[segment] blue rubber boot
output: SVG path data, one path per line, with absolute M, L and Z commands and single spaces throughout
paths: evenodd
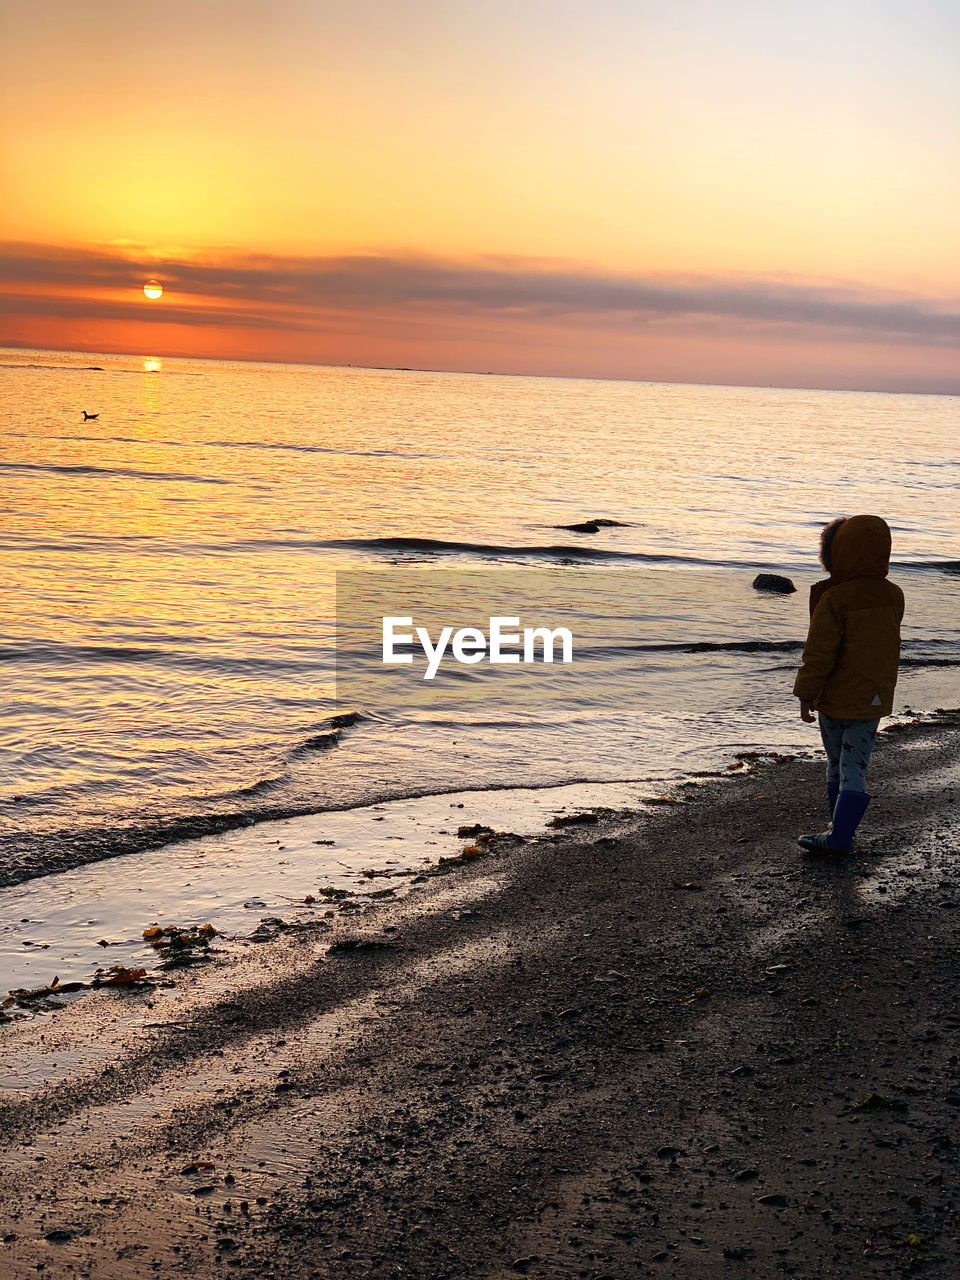
M 839 781 L 829 781 L 827 784 L 827 795 L 829 816 L 832 822 L 833 815 L 840 789 Z
M 866 793 L 846 790 L 841 790 L 838 794 L 830 830 L 821 834 L 800 836 L 798 843 L 806 852 L 824 854 L 847 853 L 851 850 L 854 836 L 861 820 L 870 802 L 870 798 Z

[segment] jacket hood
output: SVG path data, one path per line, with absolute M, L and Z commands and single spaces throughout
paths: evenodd
M 831 566 L 831 581 L 835 583 L 856 578 L 884 578 L 888 575 L 891 546 L 891 534 L 888 524 L 879 516 L 863 514 L 849 518 L 840 525 L 834 535 L 830 548 Z

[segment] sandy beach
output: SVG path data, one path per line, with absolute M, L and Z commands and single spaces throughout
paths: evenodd
M 802 860 L 794 836 L 820 822 L 821 764 L 809 760 L 748 759 L 728 777 L 675 787 L 654 813 L 626 822 L 614 813 L 536 840 L 493 839 L 477 858 L 429 877 L 399 902 L 369 903 L 133 989 L 87 992 L 67 1008 L 2 1027 L 2 1263 L 5 1277 L 308 1276 L 447 1278 L 509 1276 L 836 1276 L 955 1275 L 960 1258 L 953 1171 L 960 1090 L 960 967 L 956 947 L 960 749 L 956 712 L 882 734 L 861 850 L 834 864 Z

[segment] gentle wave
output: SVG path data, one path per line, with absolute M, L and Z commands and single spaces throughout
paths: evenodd
M 208 542 L 174 540 L 149 534 L 83 535 L 61 539 L 18 537 L 0 540 L 1 551 L 27 550 L 36 552 L 91 551 L 135 544 L 143 554 L 259 554 L 277 551 L 331 551 L 344 550 L 416 557 L 464 556 L 480 559 L 540 559 L 555 563 L 563 562 L 645 564 L 682 567 L 689 566 L 740 571 L 806 574 L 814 567 L 809 563 L 780 563 L 692 556 L 674 552 L 641 552 L 583 544 L 501 544 L 401 535 L 331 539 L 303 537 L 278 537 L 234 538 Z M 892 562 L 890 574 L 931 572 L 960 575 L 960 560 L 918 560 Z M 170 472 L 155 473 L 103 468 L 103 473 L 227 485 L 234 482 Z M 13 464 L 0 462 L 0 468 L 23 468 L 83 473 L 101 471 L 95 467 L 43 467 L 37 464 Z
M 282 759 L 288 766 L 294 761 L 314 753 L 329 751 L 339 745 L 345 732 L 367 718 L 359 711 L 333 714 L 318 723 L 307 737 L 296 742 L 283 753 Z M 266 795 L 282 786 L 288 778 L 284 770 L 273 776 L 265 777 L 245 786 L 224 791 L 213 797 L 218 803 L 229 802 Z
M 770 641 L 762 640 L 748 640 L 725 642 L 703 642 L 643 645 L 634 646 L 639 649 L 666 650 L 675 650 L 692 653 L 720 651 L 745 652 L 770 652 L 802 650 L 803 642 L 799 640 Z M 949 645 L 957 647 L 956 642 L 948 639 L 937 637 L 922 639 L 906 639 L 902 641 L 901 650 L 926 649 L 932 646 Z
M 710 653 L 725 654 L 800 653 L 805 646 L 802 639 L 778 640 L 708 641 L 654 643 L 629 643 L 577 647 L 577 658 L 607 656 L 611 654 L 640 652 L 691 655 Z M 906 639 L 902 642 L 900 666 L 960 666 L 960 647 L 953 641 L 937 638 L 923 639 Z M 957 650 L 956 656 L 931 656 L 926 652 L 934 646 L 949 646 Z
M 747 640 L 724 642 L 692 642 L 688 643 L 678 642 L 659 644 L 638 644 L 629 646 L 633 651 L 672 652 L 693 654 L 711 652 L 741 652 L 745 653 L 768 652 L 789 652 L 802 650 L 803 642 L 799 640 L 769 641 L 760 640 Z
M 37 644 L 0 644 L 0 663 L 69 665 L 74 663 L 95 665 L 152 664 L 168 668 L 205 670 L 225 673 L 248 674 L 259 671 L 279 671 L 314 675 L 320 666 L 328 665 L 329 651 L 318 648 L 316 655 L 299 658 L 274 657 L 238 658 L 218 653 L 192 654 L 168 648 L 112 645 L 59 645 L 48 641 Z M 640 653 L 689 655 L 708 654 L 769 654 L 801 652 L 804 646 L 800 638 L 783 640 L 750 639 L 725 641 L 625 642 L 577 646 L 577 658 L 603 657 Z M 905 639 L 902 643 L 901 666 L 960 666 L 960 648 L 955 641 L 939 638 Z M 957 656 L 928 654 L 939 646 L 958 650 Z M 316 744 L 310 740 L 295 747 L 296 751 L 327 744 L 318 737 Z
M 228 485 L 233 483 L 225 479 L 178 472 L 159 472 L 117 467 L 102 467 L 86 464 L 44 464 L 0 461 L 0 470 L 65 475 L 98 475 L 139 479 L 217 485 Z
M 460 555 L 484 558 L 536 558 L 552 560 L 622 561 L 655 563 L 692 564 L 719 567 L 757 568 L 753 563 L 726 561 L 667 553 L 642 553 L 580 545 L 555 544 L 551 545 L 492 544 L 399 535 L 368 538 L 333 539 L 315 543 L 317 547 L 419 555 Z
M 180 445 L 178 441 L 151 438 L 119 436 L 67 434 L 51 434 L 44 434 L 44 441 L 106 443 L 123 443 L 161 445 L 171 446 Z M 28 439 L 36 440 L 35 433 L 7 431 L 1 434 L 9 438 Z
M 189 442 L 200 447 L 281 451 L 289 451 L 299 453 L 384 458 L 403 458 L 416 460 L 441 458 L 440 454 L 382 448 L 372 449 L 351 449 L 333 446 L 309 445 L 280 442 L 204 440 Z
M 82 646 L 45 643 L 36 645 L 0 645 L 0 662 L 36 662 L 40 663 L 78 661 L 117 663 L 121 662 L 135 663 L 155 660 L 160 650 L 122 646 Z
M 141 376 L 155 376 L 161 373 L 164 378 L 175 377 L 200 377 L 205 376 L 197 371 L 165 367 L 163 370 L 146 370 L 142 368 L 129 368 L 46 363 L 18 362 L 0 362 L 0 368 L 19 371 L 30 370 L 60 373 L 79 372 L 103 372 L 109 374 L 123 374 Z
M 416 536 L 395 535 L 369 538 L 332 539 L 311 544 L 304 542 L 283 545 L 312 545 L 320 548 L 341 549 L 424 556 L 462 555 L 483 558 L 538 558 L 556 561 L 573 560 L 645 563 L 671 565 L 694 565 L 715 568 L 770 572 L 804 572 L 811 567 L 792 564 L 771 565 L 757 561 L 703 557 L 667 552 L 641 552 L 579 544 L 558 544 L 538 545 L 478 543 L 453 539 L 438 539 Z M 921 561 L 893 563 L 890 572 L 931 570 L 950 573 L 960 573 L 960 561 Z
M 355 711 L 332 715 L 322 722 L 323 726 L 319 732 L 315 732 L 289 749 L 287 753 L 287 759 L 292 760 L 313 752 L 329 750 L 340 742 L 344 730 L 351 728 L 366 718 L 362 713 Z
M 437 459 L 443 455 L 416 451 L 385 448 L 363 449 L 279 442 L 196 439 L 189 440 L 102 434 L 94 435 L 45 433 L 44 439 L 50 441 L 108 444 L 116 443 L 158 446 L 180 449 L 191 448 L 285 451 L 307 454 L 337 455 L 349 457 L 396 458 L 415 460 Z M 8 438 L 25 439 L 36 439 L 35 433 L 6 431 L 0 434 Z
M 169 668 L 207 670 L 226 673 L 249 674 L 260 671 L 282 671 L 315 675 L 319 666 L 329 663 L 329 651 L 320 649 L 316 658 L 249 657 L 235 658 L 214 652 L 207 655 L 186 653 L 174 649 L 115 645 L 60 645 L 47 641 L 39 644 L 0 645 L 0 662 L 67 665 L 72 663 L 117 665 L 150 663 Z
M 40 831 L 25 830 L 20 822 L 0 831 L 0 890 L 38 875 L 185 840 L 209 836 L 269 820 L 285 818 L 331 809 L 341 810 L 356 807 L 353 801 L 323 805 L 281 799 L 289 765 L 296 759 L 337 747 L 346 731 L 366 718 L 361 712 L 338 713 L 317 722 L 308 735 L 284 752 L 280 771 L 243 786 L 192 799 L 193 811 L 163 815 L 146 809 L 127 818 L 103 818 L 94 825 L 72 825 Z M 382 799 L 391 798 L 396 792 L 384 785 Z
M 0 368 L 16 370 L 28 369 L 61 372 L 70 372 L 105 371 L 103 366 L 85 366 L 77 365 L 31 362 L 0 362 Z

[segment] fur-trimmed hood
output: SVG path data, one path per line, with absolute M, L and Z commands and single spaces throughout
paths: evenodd
M 861 514 L 843 520 L 836 529 L 830 543 L 830 577 L 814 584 L 810 594 L 810 615 L 826 591 L 840 583 L 860 578 L 884 579 L 888 576 L 891 548 L 891 531 L 886 521 L 877 515 Z

